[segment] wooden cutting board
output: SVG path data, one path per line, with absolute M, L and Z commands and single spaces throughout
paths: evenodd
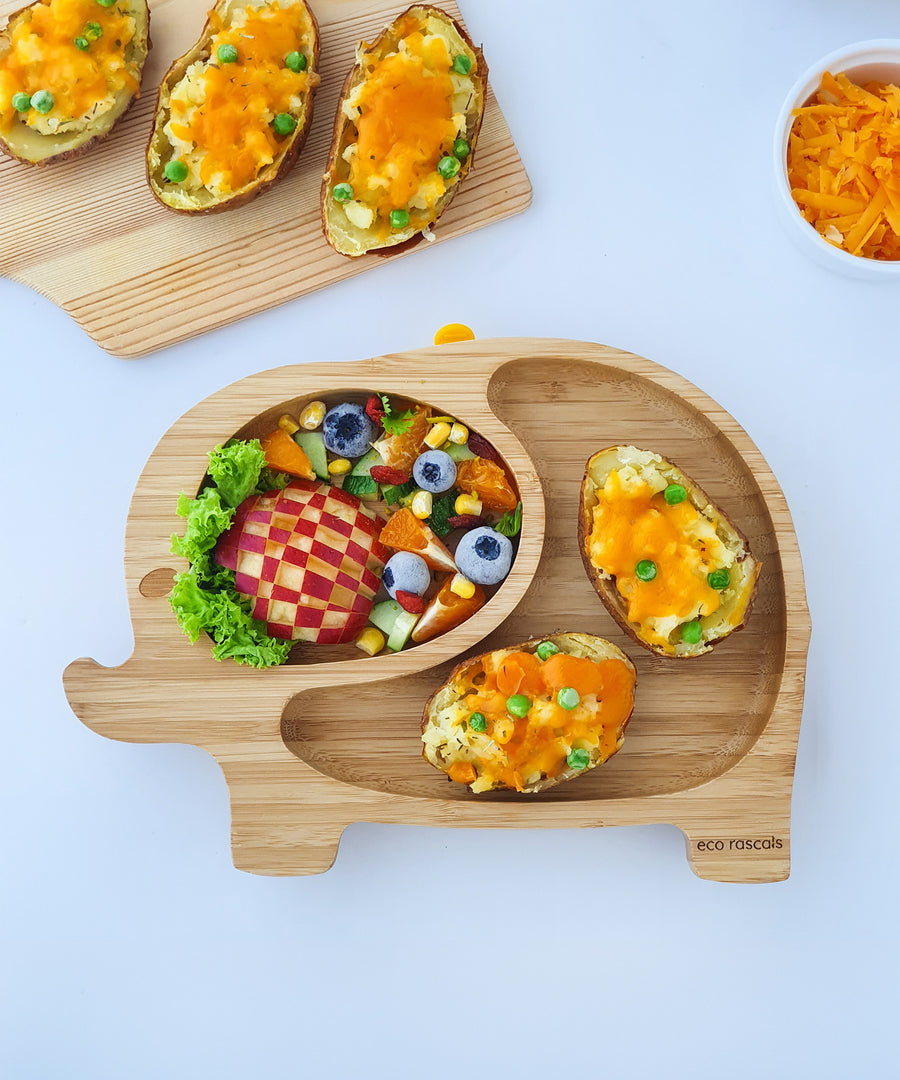
M 317 364 L 283 367 L 246 378 L 213 395 L 178 420 L 154 450 L 134 492 L 126 531 L 125 574 L 135 638 L 133 657 L 114 670 L 80 659 L 65 671 L 65 690 L 74 711 L 93 730 L 113 738 L 139 742 L 183 742 L 206 748 L 220 764 L 231 790 L 233 860 L 241 869 L 273 875 L 325 871 L 334 859 L 342 830 L 353 821 L 492 827 L 565 827 L 672 822 L 686 834 L 690 864 L 698 875 L 721 881 L 775 881 L 789 874 L 791 791 L 810 627 L 797 542 L 783 494 L 758 450 L 733 418 L 689 382 L 641 357 L 589 342 L 507 339 L 442 346 L 342 365 Z M 204 477 L 208 451 L 232 435 L 258 436 L 310 399 L 351 390 L 407 395 L 414 386 L 416 398 L 454 416 L 495 443 L 516 475 L 523 505 L 522 539 L 511 574 L 485 607 L 454 631 L 402 652 L 366 658 L 353 645 L 301 647 L 292 664 L 262 672 L 213 661 L 207 639 L 191 645 L 176 624 L 166 597 L 180 560 L 170 554 L 171 535 L 184 527 L 174 510 L 179 491 L 196 492 Z M 744 533 L 763 569 L 748 626 L 699 659 L 662 659 L 636 646 L 609 617 L 583 571 L 576 539 L 578 496 L 585 463 L 593 451 L 625 442 L 656 451 L 680 465 Z M 419 730 L 424 704 L 460 657 L 559 631 L 589 632 L 612 640 L 632 658 L 637 668 L 636 704 L 623 749 L 601 768 L 535 796 L 499 793 L 475 796 L 423 761 Z
M 373 38 L 407 5 L 386 0 L 311 0 L 321 31 L 321 85 L 315 97 L 313 123 L 306 146 L 290 175 L 250 205 L 220 214 L 192 218 L 169 211 L 152 198 L 144 175 L 144 149 L 149 138 L 158 85 L 169 65 L 197 39 L 213 0 L 150 0 L 152 49 L 145 70 L 141 97 L 106 142 L 76 161 L 34 168 L 0 156 L 0 274 L 30 286 L 69 313 L 99 345 L 118 357 L 135 358 L 366 271 L 377 270 L 383 259 L 375 255 L 352 260 L 336 254 L 322 238 L 319 196 L 340 88 L 353 63 L 358 41 Z M 531 202 L 531 185 L 495 97 L 489 90 L 475 167 L 436 230 L 436 244 L 524 210 Z M 0 0 L 0 19 L 24 6 L 24 0 Z M 424 258 L 432 244 L 421 243 L 407 254 Z M 461 18 L 456 3 L 441 5 L 452 17 Z M 485 56 L 490 65 L 490 43 L 485 44 Z

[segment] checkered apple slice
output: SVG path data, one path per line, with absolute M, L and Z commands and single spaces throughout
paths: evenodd
M 339 643 L 351 640 L 365 627 L 389 552 L 377 539 L 383 524 L 355 497 L 325 483 L 295 480 L 282 490 L 246 500 L 238 509 L 232 530 L 238 530 L 237 538 L 225 534 L 217 551 L 216 559 L 235 570 L 237 591 L 252 601 L 252 616 L 266 623 L 270 636 L 321 643 Z

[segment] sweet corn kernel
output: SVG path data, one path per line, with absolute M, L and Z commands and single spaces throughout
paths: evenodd
M 353 464 L 347 458 L 338 458 L 329 462 L 327 466 L 328 474 L 336 476 L 343 475 L 349 472 Z
M 278 427 L 284 431 L 289 435 L 292 435 L 300 429 L 298 422 L 289 414 L 283 414 L 278 421 Z
M 299 422 L 301 427 L 306 430 L 314 430 L 321 426 L 325 416 L 326 408 L 324 402 L 318 400 L 309 403 L 302 411 L 299 418 Z
M 451 430 L 450 424 L 444 421 L 442 421 L 433 425 L 431 429 L 424 439 L 424 443 L 432 449 L 437 449 L 444 445 L 447 440 Z
M 449 441 L 457 445 L 463 445 L 468 442 L 469 432 L 466 426 L 458 422 L 454 422 L 451 427 L 450 433 L 448 437 Z
M 458 496 L 454 504 L 454 510 L 457 515 L 473 515 L 478 516 L 482 513 L 483 505 L 482 501 L 474 495 L 470 495 L 463 493 Z
M 410 508 L 413 514 L 420 519 L 425 519 L 431 515 L 433 507 L 433 500 L 432 493 L 424 490 L 418 490 L 413 497 Z
M 357 647 L 370 656 L 374 656 L 385 648 L 386 639 L 380 630 L 371 626 L 364 629 L 356 639 L 355 643 Z
M 458 571 L 451 580 L 450 591 L 464 599 L 471 599 L 475 593 L 475 584 Z

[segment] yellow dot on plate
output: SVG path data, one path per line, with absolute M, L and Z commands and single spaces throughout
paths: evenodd
M 476 335 L 469 327 L 463 324 L 455 323 L 451 323 L 440 328 L 436 333 L 434 337 L 434 345 L 474 340 Z

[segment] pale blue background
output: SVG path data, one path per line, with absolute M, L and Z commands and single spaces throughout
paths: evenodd
M 535 186 L 534 207 L 519 217 L 139 362 L 117 361 L 96 348 L 66 316 L 24 287 L 0 281 L 5 404 L 0 432 L 5 492 L 2 751 L 0 813 L 0 1073 L 12 1080 L 189 1080 L 276 1077 L 586 1076 L 758 1080 L 896 1077 L 898 841 L 897 566 L 898 311 L 900 287 L 846 280 L 816 266 L 791 246 L 775 215 L 771 158 L 774 119 L 792 82 L 816 58 L 853 40 L 900 35 L 900 7 L 888 0 L 787 0 L 606 3 L 462 0 L 474 38 L 485 42 L 494 84 Z M 346 831 L 335 868 L 316 879 L 264 879 L 235 871 L 229 858 L 227 789 L 215 762 L 194 748 L 111 743 L 89 732 L 67 708 L 60 671 L 78 655 L 112 666 L 127 659 L 132 643 L 121 565 L 124 524 L 133 486 L 156 441 L 182 412 L 228 382 L 280 362 L 354 359 L 428 344 L 436 327 L 452 319 L 469 322 L 481 337 L 522 335 L 582 337 L 629 349 L 682 373 L 732 412 L 760 447 L 785 489 L 803 551 L 814 630 L 793 807 L 793 876 L 784 884 L 733 887 L 694 879 L 674 827 L 530 833 L 355 825 Z

